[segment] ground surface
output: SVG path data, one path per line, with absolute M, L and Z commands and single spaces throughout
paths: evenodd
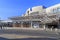
M 23 29 L 25 30 L 21 29 L 3 29 L 1 30 L 0 31 L 0 40 L 13 40 L 11 39 L 16 40 L 60 40 L 59 37 L 60 39 L 60 34 L 54 31 L 50 31 L 40 30 L 29 30 Z

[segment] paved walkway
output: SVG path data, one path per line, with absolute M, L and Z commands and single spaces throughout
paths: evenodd
M 21 29 L 32 30 L 45 30 L 42 28 L 27 28 L 15 27 L 4 27 L 1 29 Z
M 58 39 L 56 37 L 52 37 L 44 36 L 34 36 L 22 35 L 10 34 L 4 34 L 0 35 L 0 37 L 10 39 L 15 39 L 26 38 L 51 38 Z
M 2 29 L 16 29 L 16 30 L 19 29 L 20 30 L 22 29 L 22 30 L 38 30 L 39 31 L 43 30 L 43 31 L 47 31 L 50 32 L 51 31 L 51 32 L 56 32 L 56 33 L 59 32 L 60 35 L 60 29 L 53 29 L 53 30 L 52 29 L 47 29 L 47 28 L 46 29 L 43 29 L 43 28 L 21 28 L 21 27 L 3 27 Z M 1 30 L 1 29 L 0 30 Z
M 53 31 L 51 32 L 50 31 L 47 32 L 47 34 L 46 33 L 45 31 L 40 31 L 40 29 L 28 29 L 28 28 L 19 28 L 17 31 L 16 29 L 10 29 L 10 30 L 8 29 L 8 30 L 6 30 L 4 29 L 4 30 L 0 30 L 0 33 L 2 32 L 3 34 L 0 34 L 0 37 L 2 37 L 2 38 L 6 38 L 6 39 L 17 39 L 18 40 L 18 39 L 23 39 L 24 40 L 24 39 L 27 39 L 27 40 L 31 39 L 32 40 L 32 37 L 33 39 L 38 38 L 38 39 L 36 39 L 37 40 L 41 38 L 44 38 L 43 40 L 46 38 L 48 40 L 48 38 L 51 38 L 51 39 L 58 39 L 58 37 L 55 37 L 55 34 L 56 32 L 55 33 Z M 47 36 L 47 35 L 49 35 L 49 32 L 52 35 L 54 34 L 54 36 Z M 39 34 L 41 36 L 35 35 L 35 36 L 32 36 L 35 33 L 35 34 Z M 24 33 L 24 34 L 28 34 L 28 35 L 24 35 L 19 33 Z M 39 31 L 34 31 L 34 30 L 39 30 Z M 19 34 L 17 34 L 16 32 L 18 32 Z M 29 32 L 31 35 L 29 35 Z M 42 34 L 44 34 L 43 36 Z M 44 36 L 46 34 L 46 36 Z M 19 30 L 22 29 L 22 30 Z M 30 31 L 30 30 L 32 30 Z M 39 32 L 41 32 L 39 33 Z M 11 33 L 13 33 L 11 34 Z M 24 30 L 23 30 L 24 29 Z M 37 32 L 37 33 L 36 33 Z M 16 33 L 16 34 L 15 33 Z M 33 33 L 33 34 L 32 34 Z M 40 34 L 41 34 L 41 35 Z M 60 37 L 60 36 L 59 37 Z

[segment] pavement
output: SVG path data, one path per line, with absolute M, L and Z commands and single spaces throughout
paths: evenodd
M 52 37 L 44 36 L 34 36 L 22 35 L 10 34 L 4 34 L 0 35 L 0 40 L 3 39 L 1 40 L 6 40 L 4 39 L 9 40 L 57 40 L 57 38 L 56 37 Z
M 32 30 L 28 29 L 30 30 L 24 29 L 3 29 L 1 30 L 0 31 L 0 40 L 2 39 L 6 40 L 4 39 L 9 40 L 7 39 L 12 40 L 12 39 L 15 40 L 58 40 L 56 39 L 60 40 L 60 34 L 59 33 L 55 31 L 51 31 L 39 30 Z
M 58 40 L 60 39 L 48 38 L 25 38 L 13 39 L 9 39 L 0 37 L 0 40 Z
M 56 38 L 54 37 L 43 36 L 34 36 L 22 35 L 10 34 L 3 34 L 1 35 L 0 36 L 1 37 L 10 39 L 14 39 L 25 38 Z

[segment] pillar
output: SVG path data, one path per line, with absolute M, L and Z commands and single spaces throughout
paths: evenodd
M 46 28 L 44 23 L 43 28 L 45 29 Z
M 23 22 L 21 22 L 21 28 L 23 28 Z
M 32 27 L 32 20 L 31 22 L 31 29 Z

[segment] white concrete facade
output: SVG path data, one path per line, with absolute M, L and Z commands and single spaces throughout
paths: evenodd
M 34 28 L 39 28 L 40 25 L 39 23 L 37 23 L 39 21 L 43 26 L 44 29 L 47 27 L 45 27 L 47 23 L 52 23 L 52 22 L 58 23 L 59 20 L 60 20 L 60 4 L 57 4 L 57 5 L 51 6 L 51 7 L 45 8 L 43 6 L 35 6 L 35 7 L 33 7 L 26 10 L 26 13 L 22 16 L 21 19 L 18 20 L 19 17 L 14 18 L 13 21 L 15 21 L 18 20 L 19 22 L 22 22 L 23 21 L 23 22 L 27 22 L 30 21 L 32 23 L 30 25 L 32 29 L 33 26 Z M 54 26 L 57 26 L 57 24 L 53 24 Z M 39 16 L 38 18 L 37 16 Z M 36 23 L 34 23 L 35 21 Z M 33 16 L 31 17 L 31 16 Z M 22 18 L 23 18 L 23 19 Z M 22 20 L 21 20 L 22 19 Z M 36 22 L 37 21 L 37 22 Z M 52 24 L 51 24 L 52 25 Z M 59 25 L 60 25 L 60 24 Z
M 34 7 L 27 9 L 26 14 L 23 16 L 34 15 L 38 15 L 36 14 L 42 15 L 40 14 L 45 14 L 45 8 L 44 10 L 43 6 L 38 6 Z
M 55 4 L 57 5 L 54 5 L 50 7 L 46 8 L 46 13 L 55 13 L 60 11 L 60 4 Z

